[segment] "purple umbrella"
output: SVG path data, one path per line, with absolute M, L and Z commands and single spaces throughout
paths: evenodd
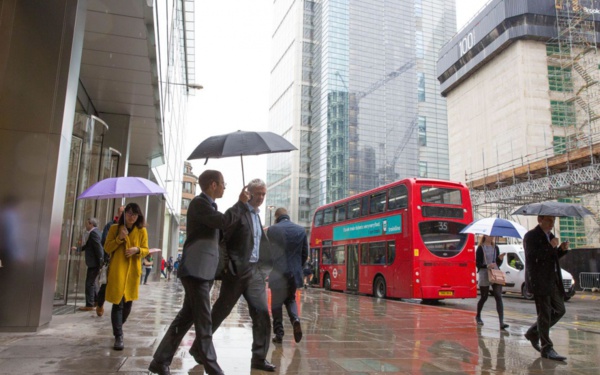
M 165 190 L 154 182 L 140 177 L 116 177 L 102 180 L 94 184 L 84 191 L 77 199 L 108 199 L 119 198 L 136 197 L 165 194 Z

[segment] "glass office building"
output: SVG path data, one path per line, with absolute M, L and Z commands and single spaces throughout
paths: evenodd
M 300 150 L 289 154 L 275 154 L 269 157 L 267 181 L 269 186 L 268 205 L 288 207 L 294 221 L 308 227 L 315 207 L 407 177 L 448 178 L 448 143 L 445 99 L 441 97 L 437 80 L 436 65 L 439 49 L 456 33 L 455 0 L 400 0 L 392 1 L 370 0 L 326 0 L 322 1 L 276 1 L 272 52 L 273 60 L 271 89 L 270 130 L 282 134 Z

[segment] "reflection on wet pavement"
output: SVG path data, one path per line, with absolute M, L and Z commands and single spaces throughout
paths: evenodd
M 571 329 L 559 323 L 550 333 L 557 352 L 568 357 L 567 363 L 562 363 L 540 358 L 523 336 L 527 327 L 511 321 L 508 333 L 500 333 L 495 326 L 476 327 L 472 312 L 331 292 L 316 289 L 298 290 L 299 308 L 304 335 L 299 345 L 294 342 L 290 322 L 284 321 L 285 335 L 282 344 L 272 344 L 267 358 L 276 365 L 278 374 L 443 374 L 447 373 L 532 374 L 554 373 L 569 374 L 600 374 L 600 335 Z M 100 318 L 93 312 L 80 312 L 64 315 L 55 315 L 49 326 L 37 333 L 0 333 L 0 374 L 136 374 L 145 373 L 154 351 L 166 329 L 179 309 L 183 299 L 183 289 L 180 283 L 163 281 L 141 286 L 140 299 L 134 303 L 132 313 L 124 327 L 125 351 L 112 351 L 113 340 L 109 313 Z M 219 362 L 226 374 L 259 374 L 263 372 L 250 369 L 252 330 L 246 302 L 242 299 L 213 337 Z M 203 368 L 187 353 L 195 335 L 192 329 L 185 337 L 171 365 L 172 374 L 203 374 Z M 213 302 L 218 294 L 219 282 L 213 289 Z

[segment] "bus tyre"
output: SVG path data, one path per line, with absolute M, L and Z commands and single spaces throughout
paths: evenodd
M 384 278 L 380 276 L 377 276 L 375 280 L 373 286 L 373 293 L 375 297 L 380 298 L 385 298 L 386 294 L 386 284 Z
M 527 300 L 533 300 L 534 296 L 533 294 L 529 292 L 525 283 L 524 283 L 522 287 L 522 293 L 523 297 Z
M 331 289 L 331 282 L 330 278 L 328 274 L 325 274 L 323 281 L 323 286 L 325 290 L 330 291 Z

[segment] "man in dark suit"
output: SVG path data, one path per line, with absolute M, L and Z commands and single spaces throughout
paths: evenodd
M 553 348 L 553 344 L 549 336 L 549 329 L 556 324 L 565 313 L 564 298 L 564 290 L 559 259 L 568 252 L 568 241 L 559 245 L 559 241 L 551 232 L 555 222 L 555 216 L 538 216 L 538 226 L 526 233 L 523 242 L 526 260 L 526 287 L 534 296 L 537 314 L 537 322 L 530 327 L 524 336 L 530 341 L 534 349 L 541 353 L 542 358 L 564 361 L 566 357 L 559 355 Z
M 273 320 L 273 330 L 275 334 L 272 341 L 280 344 L 284 335 L 283 320 L 283 305 L 285 305 L 288 315 L 292 324 L 295 343 L 301 342 L 302 332 L 296 301 L 296 289 L 303 286 L 303 268 L 308 256 L 308 244 L 306 232 L 304 228 L 290 221 L 286 208 L 278 208 L 275 212 L 276 224 L 270 227 L 267 231 L 271 247 L 271 253 L 273 261 L 273 268 L 269 276 L 269 287 L 271 291 L 271 309 Z
M 195 197 L 190 204 L 187 213 L 187 236 L 183 249 L 183 254 L 178 270 L 178 274 L 185 291 L 185 296 L 182 308 L 172 322 L 155 353 L 148 371 L 162 375 L 171 373 L 169 367 L 175 353 L 181 341 L 194 323 L 196 334 L 196 338 L 190 349 L 190 353 L 198 363 L 202 363 L 207 374 L 224 374 L 218 363 L 212 340 L 212 326 L 210 302 L 210 292 L 217 269 L 219 254 L 218 248 L 221 231 L 238 219 L 237 210 L 231 209 L 224 214 L 217 211 L 215 199 L 223 197 L 225 186 L 222 174 L 214 170 L 206 170 L 199 177 L 199 182 L 202 192 L 199 196 Z M 240 194 L 239 200 L 233 207 L 245 207 L 250 195 L 244 188 Z
M 80 307 L 79 310 L 84 311 L 91 311 L 95 309 L 94 305 L 97 301 L 97 296 L 96 281 L 103 263 L 104 254 L 104 250 L 101 243 L 101 235 L 97 227 L 98 223 L 96 218 L 87 218 L 85 225 L 86 228 L 85 243 L 80 249 L 81 252 L 85 252 L 85 260 L 87 269 L 85 285 L 86 305 L 85 307 Z
M 261 179 L 254 179 L 247 186 L 251 198 L 246 205 L 236 205 L 227 211 L 235 211 L 240 218 L 226 229 L 224 239 L 226 250 L 229 260 L 224 272 L 219 296 L 212 309 L 213 332 L 217 330 L 221 323 L 229 314 L 239 299 L 243 295 L 248 304 L 249 311 L 252 321 L 253 338 L 251 368 L 272 372 L 276 367 L 266 360 L 271 332 L 270 318 L 268 310 L 265 281 L 271 262 L 269 244 L 258 215 L 260 206 L 263 202 L 267 192 L 266 185 Z

